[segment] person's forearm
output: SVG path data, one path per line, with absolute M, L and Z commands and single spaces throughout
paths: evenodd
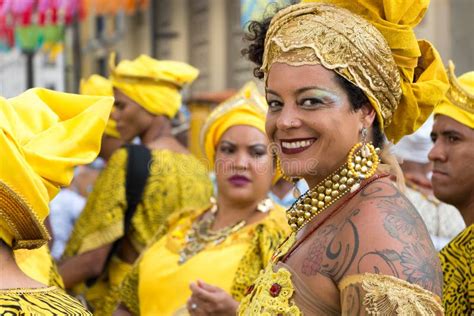
M 125 305 L 120 304 L 115 311 L 114 310 L 113 316 L 129 316 L 133 314 L 124 306 Z
M 106 259 L 112 245 L 106 245 L 96 249 L 67 259 L 59 264 L 59 272 L 63 279 L 66 290 L 74 286 L 91 278 L 99 277 L 103 270 Z

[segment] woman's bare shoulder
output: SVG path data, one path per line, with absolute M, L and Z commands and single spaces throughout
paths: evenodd
M 376 273 L 390 275 L 419 285 L 428 290 L 440 295 L 442 278 L 441 269 L 437 255 L 422 219 L 414 207 L 398 188 L 388 179 L 379 179 L 366 186 L 335 218 L 318 229 L 308 242 L 313 243 L 306 247 L 306 257 L 302 267 L 303 273 L 308 274 L 322 273 L 328 276 L 337 283 L 346 276 L 355 274 L 368 273 Z M 319 260 L 319 264 L 314 264 L 315 257 Z M 319 267 L 316 272 L 313 267 Z

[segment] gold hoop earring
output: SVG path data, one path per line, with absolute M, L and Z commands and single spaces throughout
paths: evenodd
M 354 145 L 350 151 L 347 159 L 347 163 L 349 171 L 358 179 L 359 179 L 359 183 L 353 186 L 351 190 L 355 190 L 358 188 L 360 181 L 369 178 L 374 175 L 380 162 L 378 154 L 378 149 L 375 148 L 371 142 L 367 142 L 367 136 L 368 132 L 366 128 L 361 129 L 362 141 Z
M 294 198 L 298 198 L 301 194 L 301 192 L 297 186 L 297 184 L 300 179 L 297 177 L 290 177 L 286 175 L 281 167 L 281 161 L 278 155 L 276 154 L 275 153 L 276 161 L 276 167 L 278 171 L 282 176 L 283 179 L 288 182 L 292 183 L 294 187 L 293 186 L 293 191 L 292 193 Z

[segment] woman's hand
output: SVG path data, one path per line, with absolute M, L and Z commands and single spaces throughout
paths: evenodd
M 208 284 L 199 280 L 195 283 L 191 283 L 190 286 L 192 293 L 191 297 L 187 300 L 187 309 L 191 316 L 217 315 L 221 316 L 230 315 L 235 316 L 239 305 L 239 303 L 233 299 L 230 295 L 220 288 Z

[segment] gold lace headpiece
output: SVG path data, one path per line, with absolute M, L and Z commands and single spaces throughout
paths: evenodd
M 468 87 L 472 90 L 474 90 L 472 86 L 474 82 L 474 72 L 467 73 L 463 75 L 461 80 L 464 79 L 463 83 L 457 78 L 454 72 L 455 65 L 450 60 L 448 68 L 448 75 L 450 83 L 450 89 L 448 90 L 447 97 L 454 105 L 471 114 L 474 114 L 474 93 L 468 91 Z M 467 78 L 470 78 L 471 86 L 467 83 Z
M 381 123 L 386 126 L 390 123 L 392 114 L 396 109 L 401 97 L 400 76 L 389 46 L 380 32 L 367 21 L 345 9 L 326 4 L 307 3 L 291 6 L 279 12 L 273 19 L 266 37 L 262 71 L 267 75 L 271 65 L 276 62 L 297 66 L 302 65 L 320 64 L 326 68 L 334 71 L 362 89 L 365 93 L 375 104 Z
M 468 72 L 458 77 L 457 78 L 454 72 L 454 65 L 450 60 L 448 68 L 448 74 L 450 83 L 450 87 L 443 102 L 437 105 L 434 110 L 434 115 L 443 115 L 451 118 L 473 129 L 474 129 L 474 71 Z
M 362 89 L 375 109 L 382 128 L 390 141 L 396 142 L 405 135 L 413 133 L 429 116 L 435 105 L 441 101 L 448 88 L 447 79 L 442 61 L 435 49 L 427 41 L 417 41 L 412 29 L 421 19 L 426 9 L 426 4 L 412 8 L 416 17 L 413 21 L 406 22 L 401 18 L 398 25 L 387 12 L 391 12 L 386 4 L 347 1 L 325 0 L 332 3 L 309 2 L 292 5 L 278 12 L 273 18 L 266 36 L 263 58 L 261 69 L 266 80 L 272 64 L 278 62 L 294 66 L 319 64 L 335 72 Z M 380 16 L 371 16 L 366 13 L 386 12 Z M 375 6 L 379 11 L 369 10 Z M 404 5 L 414 5 L 410 2 Z

